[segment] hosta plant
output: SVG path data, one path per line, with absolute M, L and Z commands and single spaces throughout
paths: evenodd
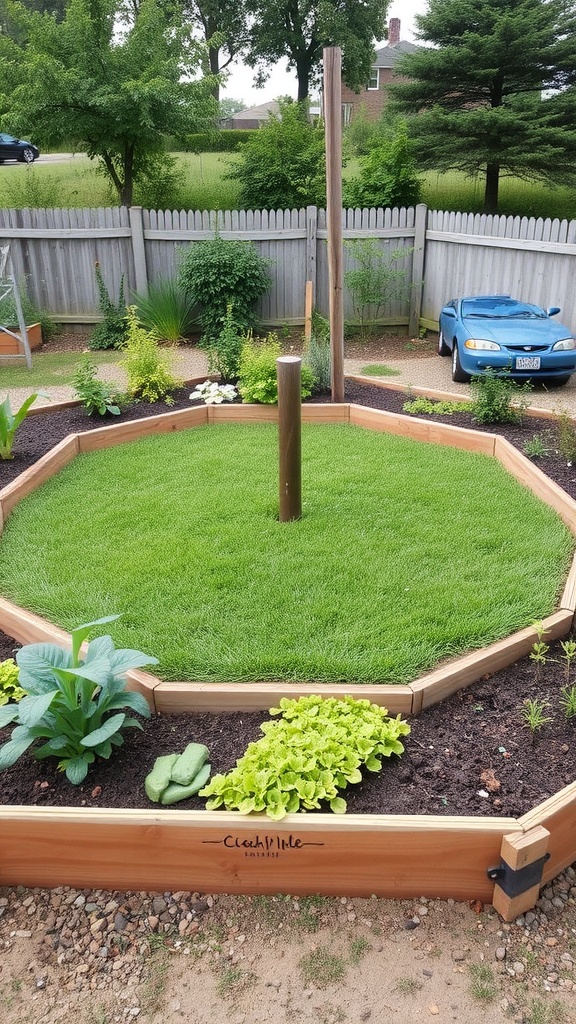
M 16 658 L 19 669 L 19 681 L 27 694 L 17 705 L 7 704 L 0 708 L 0 728 L 12 722 L 17 723 L 8 741 L 0 749 L 0 770 L 9 767 L 37 740 L 45 741 L 33 751 L 37 760 L 55 756 L 59 766 L 72 784 L 81 784 L 96 756 L 109 758 L 115 748 L 123 744 L 122 730 L 128 727 L 142 728 L 140 722 L 123 710 L 133 711 L 144 717 L 151 716 L 148 704 L 140 693 L 126 691 L 124 675 L 127 670 L 157 663 L 157 659 L 135 650 L 116 648 L 110 635 L 101 636 L 89 643 L 84 658 L 80 657 L 82 643 L 94 627 L 114 621 L 119 616 L 109 616 L 77 627 L 71 632 L 72 651 L 47 643 L 28 644 L 18 652 Z
M 346 697 L 342 700 L 311 695 L 296 700 L 283 698 L 278 708 L 272 708 L 270 714 L 281 716 L 278 721 L 266 722 L 260 726 L 264 736 L 249 746 L 234 768 L 225 775 L 215 775 L 199 795 L 208 797 L 207 808 L 235 809 L 244 814 L 263 811 L 272 819 L 279 820 L 289 813 L 318 809 L 325 801 L 334 813 L 346 812 L 346 802 L 339 794 L 348 784 L 362 781 L 361 768 L 377 773 L 382 767 L 382 757 L 403 753 L 404 747 L 400 738 L 410 733 L 410 726 L 398 716 L 392 719 L 386 710 L 365 699 Z

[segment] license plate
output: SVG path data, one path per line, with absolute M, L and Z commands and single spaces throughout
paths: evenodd
M 541 361 L 540 357 L 517 357 L 515 363 L 515 368 L 519 370 L 540 370 Z

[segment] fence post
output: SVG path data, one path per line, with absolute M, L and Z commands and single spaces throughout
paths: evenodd
M 147 295 L 148 289 L 148 280 L 146 262 L 143 223 L 143 214 L 141 206 L 131 206 L 129 209 L 129 214 L 131 233 L 131 239 L 133 260 L 134 266 L 136 290 L 138 294 Z
M 312 204 L 306 207 L 306 280 L 312 282 L 312 297 L 313 305 L 316 305 L 316 285 L 317 263 L 317 234 L 318 208 Z
M 415 226 L 414 247 L 412 263 L 412 274 L 410 296 L 409 327 L 409 336 L 418 336 L 422 302 L 423 278 L 426 236 L 427 208 L 426 204 L 417 204 L 415 211 Z

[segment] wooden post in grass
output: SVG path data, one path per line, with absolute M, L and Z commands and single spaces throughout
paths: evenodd
M 342 187 L 342 121 L 341 98 L 341 49 L 337 47 L 326 47 L 323 51 L 324 77 L 324 103 L 326 155 L 327 213 L 329 291 L 329 315 L 330 321 L 332 402 L 344 402 L 344 329 L 343 274 Z
M 279 522 L 287 522 L 299 519 L 302 513 L 301 500 L 301 358 L 294 356 L 284 356 L 277 359 L 279 451 Z

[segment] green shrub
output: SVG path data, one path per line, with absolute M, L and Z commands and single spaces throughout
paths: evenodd
M 378 123 L 368 117 L 367 110 L 365 104 L 361 103 L 359 108 L 350 124 L 345 128 L 343 135 L 343 142 L 349 150 L 356 155 L 361 156 L 367 155 L 378 131 Z
M 209 373 L 219 373 L 223 381 L 236 382 L 239 374 L 241 353 L 244 342 L 245 335 L 236 320 L 232 305 L 228 304 L 224 320 L 219 333 L 215 338 L 200 341 L 200 347 L 204 348 L 207 354 Z
M 343 187 L 343 205 L 347 207 L 406 207 L 414 205 L 420 201 L 421 193 L 421 184 L 415 170 L 415 163 L 410 153 L 407 129 L 403 123 L 395 127 L 390 138 L 384 138 L 378 134 L 370 146 L 367 156 L 361 159 L 359 177 L 350 179 Z
M 200 791 L 201 796 L 208 797 L 207 810 L 222 806 L 247 814 L 264 811 L 272 819 L 279 820 L 289 813 L 317 809 L 326 801 L 334 813 L 346 812 L 346 802 L 337 793 L 348 785 L 362 781 L 361 766 L 375 773 L 382 768 L 382 757 L 402 754 L 405 748 L 399 738 L 410 733 L 410 726 L 398 717 L 390 718 L 386 709 L 369 702 L 346 696 L 342 700 L 311 695 L 295 700 L 282 698 L 279 707 L 270 709 L 271 715 L 281 715 L 280 721 L 262 723 L 263 737 L 249 746 L 234 768 L 226 775 L 215 775 L 207 787 Z
M 120 280 L 118 300 L 116 304 L 111 300 L 102 275 L 99 262 L 95 262 L 95 273 L 99 297 L 99 305 L 103 320 L 96 325 L 88 341 L 89 347 L 94 350 L 100 349 L 121 348 L 125 343 L 127 326 L 125 297 L 124 292 L 124 275 Z
M 160 153 L 148 156 L 145 168 L 141 168 L 134 186 L 134 197 L 133 202 L 148 210 L 157 210 L 176 209 L 180 208 L 180 188 L 181 176 L 177 168 L 175 159 L 169 153 Z
M 238 388 L 244 403 L 273 404 L 278 403 L 278 389 L 276 361 L 281 354 L 281 348 L 276 334 L 271 333 L 261 341 L 248 336 L 244 342 L 241 353 L 239 372 Z M 303 364 L 301 374 L 301 397 L 306 398 L 311 394 L 314 381 L 311 369 Z
M 529 396 L 532 390 L 532 383 L 528 380 L 519 386 L 507 375 L 498 375 L 489 367 L 483 375 L 472 377 L 470 387 L 473 401 L 469 407 L 474 420 L 482 424 L 501 423 L 521 423 L 526 409 L 529 404 Z
M 144 696 L 135 692 L 126 692 L 124 675 L 127 670 L 157 663 L 156 659 L 134 650 L 116 650 L 111 636 L 101 636 L 89 644 L 85 660 L 80 659 L 81 644 L 93 627 L 115 620 L 119 616 L 110 616 L 78 627 L 71 632 L 72 652 L 52 644 L 41 643 L 24 646 L 16 655 L 20 682 L 27 692 L 17 705 L 8 704 L 0 708 L 0 729 L 12 722 L 17 723 L 10 740 L 0 746 L 0 770 L 10 767 L 38 739 L 45 741 L 33 753 L 38 760 L 53 756 L 59 758 L 58 765 L 72 784 L 80 785 L 97 756 L 109 759 L 114 748 L 123 744 L 122 730 L 127 727 L 142 727 L 137 719 L 127 716 L 123 709 L 129 709 L 150 718 L 150 711 Z
M 106 414 L 119 415 L 120 411 L 118 404 L 122 397 L 114 386 L 98 379 L 98 367 L 86 357 L 79 364 L 71 380 L 72 385 L 83 408 L 91 415 L 97 411 L 101 416 Z
M 411 254 L 412 249 L 408 247 L 388 251 L 383 248 L 377 238 L 358 238 L 345 241 L 345 248 L 353 258 L 355 265 L 344 272 L 345 283 L 351 294 L 354 313 L 358 321 L 361 336 L 365 337 L 377 322 L 387 304 L 393 300 L 405 297 L 408 293 L 410 286 L 406 269 L 395 265 Z
M 139 322 L 148 330 L 153 330 L 161 340 L 175 343 L 189 336 L 195 327 L 194 304 L 191 298 L 180 286 L 175 278 L 159 279 L 150 285 L 146 296 L 135 293 L 134 300 L 137 310 Z
M 18 702 L 25 696 L 25 692 L 19 685 L 19 669 L 14 660 L 15 659 L 7 659 L 0 662 L 0 706 L 7 704 L 9 701 Z
M 128 393 L 134 400 L 143 400 L 152 403 L 163 399 L 169 406 L 171 400 L 170 393 L 182 384 L 173 376 L 169 369 L 167 353 L 160 351 L 157 335 L 152 331 L 147 331 L 139 326 L 136 307 L 130 306 L 127 310 L 127 333 L 124 357 L 121 364 L 125 369 L 128 377 Z
M 236 323 L 241 331 L 248 331 L 255 323 L 254 307 L 258 299 L 271 287 L 267 261 L 260 257 L 255 245 L 251 241 L 226 240 L 217 235 L 212 239 L 194 243 L 185 251 L 180 267 L 178 281 L 193 302 L 201 307 L 201 322 L 204 341 L 209 343 L 218 338 L 226 321 L 228 306 L 232 306 Z
M 271 115 L 240 151 L 238 161 L 227 175 L 240 183 L 240 197 L 243 207 L 254 209 L 298 209 L 309 204 L 324 205 L 326 196 L 324 131 L 322 125 L 309 123 L 306 105 L 281 100 L 279 115 Z

